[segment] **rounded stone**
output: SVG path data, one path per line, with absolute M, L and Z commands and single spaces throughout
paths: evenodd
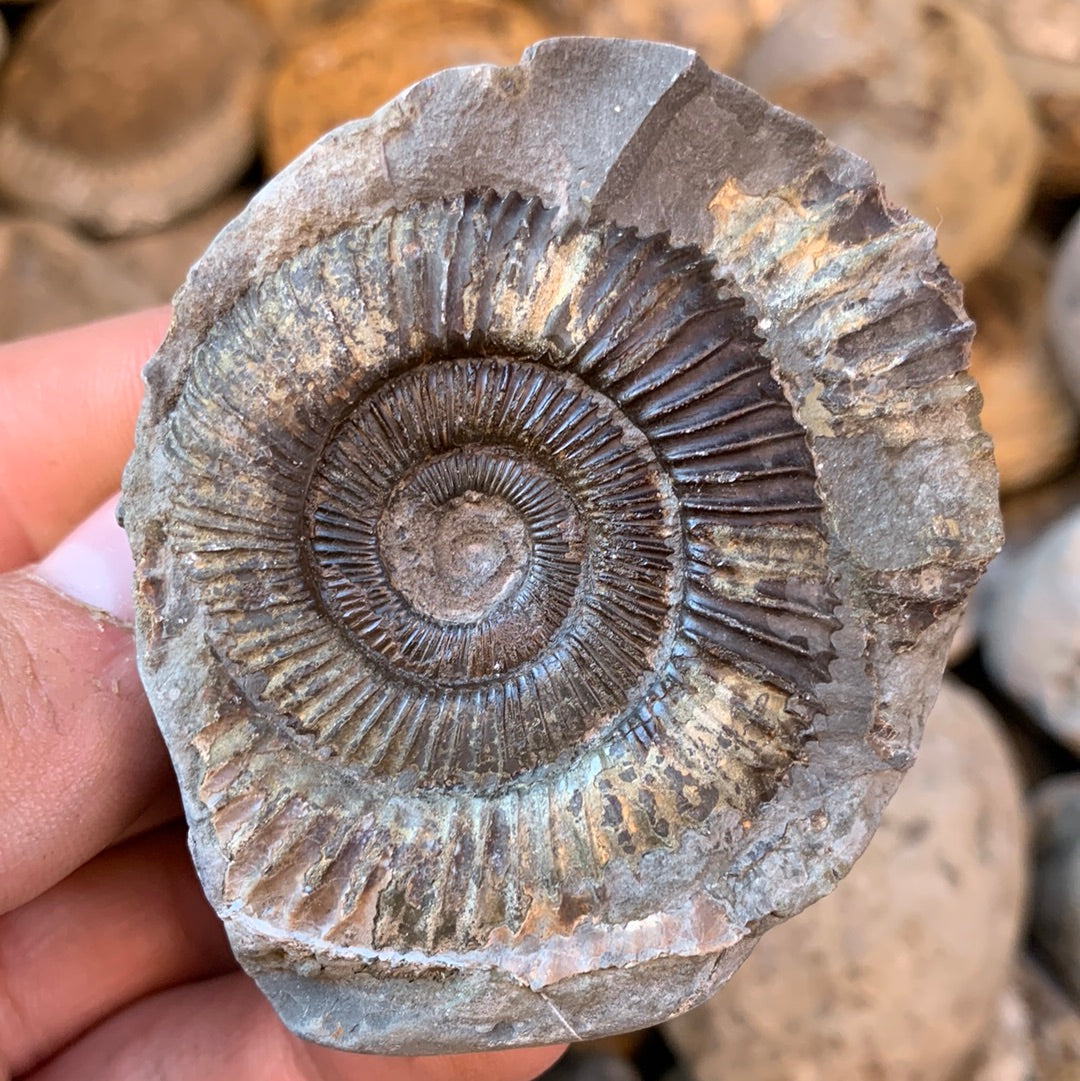
M 982 423 L 993 440 L 1003 495 L 1031 486 L 1064 469 L 1076 451 L 1078 429 L 1077 410 L 1050 355 L 1045 314 L 1049 255 L 1044 243 L 1027 234 L 1016 241 L 1000 264 L 979 275 L 965 287 L 965 304 L 977 327 L 972 349 L 971 370 L 983 393 Z
M 0 76 L 0 192 L 19 205 L 75 222 L 105 236 L 157 228 L 210 201 L 238 178 L 254 157 L 257 110 L 261 98 L 267 42 L 257 21 L 226 0 L 141 0 L 135 6 L 122 0 L 58 0 L 32 11 Z
M 172 333 L 150 365 L 135 454 L 126 472 L 123 514 L 136 557 L 140 667 L 186 794 L 195 864 L 239 957 L 295 1032 L 338 1047 L 410 1054 L 553 1042 L 646 1025 L 699 1001 L 732 973 L 764 927 L 827 893 L 861 851 L 914 752 L 965 597 L 1000 541 L 993 467 L 965 363 L 972 330 L 926 226 L 886 203 L 867 165 L 678 47 L 569 38 L 538 44 L 517 67 L 452 69 L 416 85 L 372 117 L 333 131 L 276 178 L 214 242 L 177 296 Z M 458 576 L 459 598 L 435 581 L 440 567 Z M 458 544 L 446 522 L 469 525 Z
M 1035 874 L 1032 916 L 1034 938 L 1055 974 L 1075 998 L 1080 996 L 1080 774 L 1066 774 L 1044 781 L 1033 793 L 1031 803 L 1035 834 Z
M 0 340 L 9 340 L 47 332 L 135 310 L 157 303 L 159 298 L 146 281 L 108 251 L 55 224 L 28 218 L 0 218 Z
M 1076 215 L 1060 240 L 1051 271 L 1047 302 L 1049 331 L 1055 357 L 1071 392 L 1074 401 L 1080 401 L 1080 215 Z
M 985 664 L 993 681 L 1025 707 L 1044 729 L 1075 753 L 1080 751 L 1080 684 L 1076 662 L 1080 621 L 1080 512 L 1073 510 L 998 568 L 987 602 L 979 610 L 980 630 Z
M 1072 0 L 966 0 L 997 31 L 1016 78 L 1033 102 L 1043 139 L 1040 179 L 1045 187 L 1058 194 L 1080 193 L 1080 77 L 1080 6 Z
M 988 1030 L 1010 975 L 1013 955 L 1023 925 L 1027 874 L 1027 835 L 1022 792 L 1000 724 L 976 694 L 947 677 L 927 723 L 919 758 L 882 816 L 881 825 L 863 856 L 834 893 L 765 935 L 738 973 L 704 1007 L 666 1023 L 664 1033 L 699 1081 L 731 1076 L 744 1081 L 832 1081 L 837 1078 L 874 1078 L 878 1081 L 949 1081 Z
M 1038 1071 L 1032 1035 L 1032 1019 L 1021 991 L 1012 980 L 1001 993 L 989 1027 L 980 1040 L 968 1063 L 952 1077 L 949 1081 L 1044 1081 Z

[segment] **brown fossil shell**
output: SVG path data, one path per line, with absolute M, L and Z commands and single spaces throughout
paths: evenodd
M 147 370 L 148 391 L 124 488 L 124 518 L 137 560 L 137 629 L 144 678 L 183 783 L 197 868 L 242 961 L 296 1032 L 337 1047 L 417 1053 L 550 1042 L 640 1027 L 696 1003 L 735 969 L 761 930 L 827 892 L 863 848 L 917 741 L 965 595 L 999 541 L 993 469 L 964 364 L 971 331 L 927 227 L 884 202 L 867 166 L 678 47 L 560 38 L 532 48 L 518 67 L 454 69 L 422 82 L 375 115 L 329 134 L 274 180 L 216 240 L 177 296 L 174 328 Z
M 79 223 L 97 233 L 115 235 L 161 226 L 206 202 L 237 179 L 254 157 L 256 112 L 260 101 L 267 42 L 256 20 L 226 0 L 57 0 L 32 13 L 0 75 L 0 193 L 19 205 Z

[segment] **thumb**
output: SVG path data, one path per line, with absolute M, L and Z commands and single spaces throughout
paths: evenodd
M 116 521 L 117 498 L 113 497 L 90 516 L 37 566 L 34 573 L 69 597 L 108 614 L 118 621 L 131 623 L 134 616 L 132 597 L 133 562 L 126 536 Z
M 0 763 L 0 913 L 39 894 L 114 841 L 169 782 L 168 760 L 137 674 L 131 628 L 131 559 L 124 535 L 114 521 L 115 499 L 88 519 L 38 566 L 0 575 Z

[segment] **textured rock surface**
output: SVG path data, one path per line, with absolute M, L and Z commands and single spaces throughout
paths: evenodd
M 375 115 L 329 134 L 272 182 L 216 240 L 177 296 L 174 328 L 147 370 L 148 389 L 125 485 L 124 516 L 137 561 L 137 628 L 144 679 L 182 780 L 197 868 L 242 960 L 291 1026 L 309 1038 L 355 1049 L 422 1052 L 543 1043 L 639 1027 L 699 1002 L 736 969 L 756 935 L 829 891 L 857 858 L 914 753 L 964 598 L 999 542 L 995 478 L 973 383 L 963 372 L 972 330 L 927 226 L 884 202 L 868 165 L 676 47 L 579 39 L 541 43 L 515 68 L 454 69 L 422 82 Z
M 158 299 L 153 289 L 116 259 L 81 238 L 51 223 L 21 218 L 0 218 L 0 340 L 8 340 L 45 332 L 148 306 Z
M 105 0 L 58 0 L 33 12 L 0 76 L 0 192 L 20 204 L 75 221 L 97 232 L 112 235 L 160 226 L 205 203 L 236 180 L 254 157 L 256 114 L 261 93 L 266 42 L 257 21 L 226 0 Z
M 1032 810 L 1035 829 L 1035 850 L 1036 866 L 1033 905 L 1033 936 L 1056 974 L 1076 998 L 1080 998 L 1080 775 L 1071 774 L 1050 779 L 1038 787 L 1032 797 Z
M 1074 510 L 1031 543 L 1022 553 L 1004 563 L 994 578 L 994 588 L 979 614 L 986 667 L 994 681 L 1027 708 L 1046 730 L 1075 752 L 1080 752 L 1080 592 L 1080 512 Z
M 879 829 L 859 862 L 833 894 L 765 936 L 742 968 L 704 1007 L 667 1023 L 664 1032 L 686 1061 L 696 1081 L 737 1078 L 741 1081 L 831 1081 L 838 1078 L 873 1078 L 877 1081 L 945 1081 L 958 1069 L 994 1020 L 999 996 L 1006 984 L 1023 916 L 1026 879 L 1026 833 L 1021 788 L 996 718 L 974 693 L 947 678 L 928 720 L 919 758 L 883 815 Z
M 983 393 L 982 423 L 994 442 L 995 458 L 1003 493 L 1033 485 L 1065 467 L 1076 449 L 1077 415 L 1061 377 L 1049 355 L 1045 319 L 1045 298 L 1049 259 L 1045 245 L 1031 236 L 1023 236 L 1014 244 L 1003 261 L 965 286 L 965 305 L 977 328 L 972 350 L 971 371 Z
M 962 280 L 1002 258 L 1028 205 L 1038 160 L 1038 138 L 1031 108 L 1009 69 L 992 32 L 963 6 L 942 0 L 896 3 L 891 0 L 805 0 L 773 26 L 746 58 L 740 72 L 747 82 L 776 103 L 807 117 L 838 143 L 869 159 L 891 197 L 937 226 L 940 256 Z

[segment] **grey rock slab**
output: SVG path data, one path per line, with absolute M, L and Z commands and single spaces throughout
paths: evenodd
M 582 1039 L 648 1025 L 702 1001 L 736 970 L 762 932 L 830 891 L 858 857 L 915 752 L 965 597 L 1001 541 L 993 463 L 965 366 L 972 329 L 926 225 L 886 202 L 867 164 L 678 47 L 639 42 L 558 38 L 532 47 L 517 67 L 454 68 L 415 85 L 375 114 L 329 133 L 269 184 L 211 245 L 176 296 L 174 326 L 152 363 L 121 511 L 135 553 L 140 668 L 182 784 L 197 871 L 241 961 L 296 1033 L 331 1046 L 381 1053 L 451 1052 Z M 641 514 L 625 518 L 614 496 L 631 476 Z M 534 567 L 510 544 L 524 520 L 538 555 Z M 423 505 L 423 545 L 400 508 Z M 424 574 L 395 579 L 413 558 Z

